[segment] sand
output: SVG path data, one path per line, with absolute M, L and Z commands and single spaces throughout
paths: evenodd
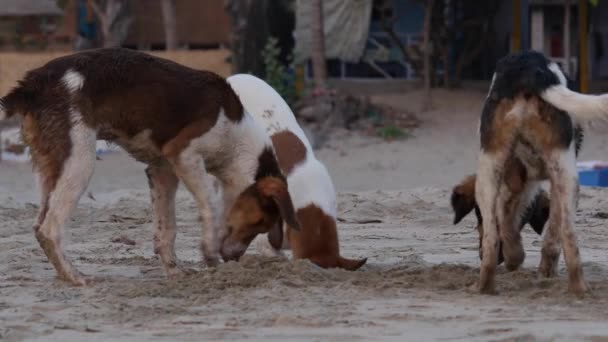
M 229 262 L 211 270 L 199 265 L 200 224 L 194 202 L 182 187 L 177 196 L 178 233 L 177 256 L 197 273 L 180 279 L 167 280 L 152 247 L 153 228 L 144 167 L 120 153 L 102 155 L 90 186 L 66 228 L 66 251 L 80 270 L 96 278 L 91 286 L 75 289 L 55 279 L 55 272 L 36 243 L 31 229 L 37 208 L 37 194 L 29 164 L 0 162 L 0 261 L 0 340 L 117 340 L 207 340 L 347 341 L 370 340 L 542 341 L 575 340 L 608 341 L 608 189 L 583 187 L 575 223 L 586 274 L 594 293 L 582 300 L 568 294 L 563 259 L 557 279 L 541 279 L 536 276 L 541 240 L 529 227 L 523 231 L 527 257 L 522 270 L 508 273 L 500 266 L 497 280 L 498 296 L 481 296 L 473 290 L 478 274 L 477 234 L 471 216 L 455 227 L 448 204 L 451 185 L 473 170 L 477 151 L 476 128 L 483 92 L 436 92 L 436 109 L 423 115 L 424 124 L 406 141 L 388 142 L 339 131 L 317 155 L 328 165 L 339 192 L 340 239 L 343 256 L 370 258 L 367 264 L 357 272 L 321 269 L 308 262 L 258 256 L 252 247 L 239 263 Z M 599 133 L 589 133 L 581 159 L 608 159 L 603 135 Z M 416 93 L 408 95 L 382 95 L 375 100 L 407 107 L 417 104 Z

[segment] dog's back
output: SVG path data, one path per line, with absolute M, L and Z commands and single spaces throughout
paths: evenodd
M 286 227 L 288 240 L 295 258 L 306 258 L 323 267 L 340 267 L 348 269 L 356 269 L 363 265 L 367 259 L 349 260 L 340 256 L 336 222 L 337 216 L 336 194 L 334 186 L 328 171 L 322 163 L 316 159 L 311 145 L 288 105 L 276 91 L 261 79 L 250 75 L 238 74 L 227 79 L 239 97 L 245 108 L 264 129 L 271 138 L 282 170 L 286 174 L 291 196 L 302 229 L 299 233 Z

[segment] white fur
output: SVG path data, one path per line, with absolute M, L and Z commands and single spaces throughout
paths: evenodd
M 325 214 L 335 219 L 337 215 L 337 209 L 335 188 L 328 171 L 322 163 L 316 159 L 311 145 L 288 105 L 278 93 L 264 81 L 254 76 L 243 74 L 230 76 L 227 80 L 238 95 L 247 111 L 252 115 L 257 124 L 264 128 L 269 136 L 282 131 L 289 131 L 296 135 L 302 142 L 307 150 L 305 160 L 294 167 L 290 174 L 286 175 L 291 199 L 296 211 L 311 204 L 318 206 Z M 266 239 L 257 239 L 255 246 L 259 253 L 272 256 L 283 255 L 280 251 L 275 250 Z M 289 245 L 284 236 L 283 248 L 288 249 Z
M 480 277 L 480 286 L 482 289 L 493 288 L 494 274 L 497 260 L 491 255 L 497 255 L 498 227 L 496 208 L 498 197 L 499 184 L 498 169 L 502 164 L 504 158 L 497 158 L 497 156 L 488 154 L 482 151 L 479 157 L 478 162 L 477 174 L 475 188 L 475 197 L 479 207 L 483 221 L 482 251 L 483 257 L 481 264 Z
M 586 122 L 595 121 L 604 121 L 608 120 L 608 94 L 600 95 L 589 95 L 578 93 L 567 88 L 565 76 L 559 67 L 555 63 L 551 63 L 548 68 L 560 79 L 560 84 L 552 86 L 545 90 L 541 95 L 544 100 L 561 110 L 568 112 L 574 120 L 582 124 Z
M 70 130 L 70 136 L 72 144 L 70 155 L 64 163 L 61 175 L 58 180 L 56 185 L 50 196 L 49 209 L 43 224 L 40 229 L 41 233 L 58 243 L 62 234 L 62 229 L 72 210 L 75 208 L 80 197 L 85 190 L 93 173 L 94 165 L 96 157 L 95 150 L 96 135 L 95 131 L 85 125 L 79 112 L 72 110 L 71 115 L 72 126 Z
M 567 86 L 567 81 L 566 77 L 557 63 L 553 62 L 552 62 L 548 65 L 548 69 L 554 73 L 558 78 L 560 82 L 561 85 Z
M 236 125 L 227 118 L 222 110 L 215 125 L 203 135 L 192 140 L 189 145 L 180 155 L 180 161 L 175 165 L 177 174 L 195 198 L 198 203 L 204 226 L 203 243 L 206 258 L 216 258 L 220 250 L 220 243 L 226 234 L 224 225 L 225 215 L 232 205 L 237 196 L 248 186 L 253 183 L 258 164 L 258 158 L 264 147 L 271 146 L 270 140 L 254 122 L 250 115 L 245 113 L 244 118 Z M 214 202 L 211 195 L 215 193 L 212 178 L 208 176 L 207 172 L 215 175 L 222 185 L 222 193 L 224 201 L 222 210 L 219 204 Z M 228 249 L 234 247 L 224 246 Z
M 72 69 L 68 69 L 62 78 L 62 81 L 67 88 L 71 92 L 69 93 L 74 93 L 82 88 L 85 80 L 84 76 L 80 73 Z
M 272 148 L 272 142 L 261 127 L 256 124 L 252 116 L 245 110 L 243 119 L 237 125 L 231 124 L 229 132 L 221 127 L 215 128 L 206 134 L 210 136 L 208 148 L 212 148 L 207 153 L 212 154 L 214 148 L 216 152 L 221 151 L 217 158 L 223 158 L 231 152 L 225 147 L 233 147 L 235 155 L 232 159 L 232 163 L 216 174 L 222 185 L 223 208 L 225 217 L 236 199 L 245 188 L 253 183 L 258 164 L 258 159 L 260 155 L 265 148 L 269 148 L 274 151 Z M 223 237 L 225 231 L 220 231 L 220 237 Z M 211 142 L 213 140 L 218 145 L 214 147 Z M 226 144 L 227 141 L 233 142 Z
M 253 117 L 256 122 L 261 125 L 269 136 L 280 131 L 287 130 L 295 134 L 305 145 L 309 153 L 312 153 L 312 148 L 304 132 L 298 123 L 292 111 L 284 100 L 272 87 L 262 80 L 252 75 L 246 74 L 237 74 L 227 78 L 227 80 L 239 97 L 245 108 Z
M 496 78 L 496 72 L 494 72 L 492 78 L 488 93 L 486 97 L 487 99 L 490 96 L 494 86 Z
M 262 80 L 254 76 L 245 74 L 238 74 L 230 77 L 227 80 L 238 95 L 247 111 L 251 114 L 257 123 L 266 129 L 266 133 L 270 136 L 281 131 L 289 131 L 296 135 L 303 143 L 307 150 L 305 161 L 295 167 L 287 177 L 289 190 L 295 210 L 311 204 L 318 205 L 327 215 L 336 218 L 336 194 L 332 180 L 325 166 L 315 158 L 311 145 L 288 105 L 283 99 L 272 87 Z

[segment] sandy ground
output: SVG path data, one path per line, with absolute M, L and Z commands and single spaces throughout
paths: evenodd
M 253 249 L 238 263 L 223 263 L 216 269 L 199 268 L 200 224 L 193 200 L 182 188 L 178 196 L 178 257 L 201 272 L 178 280 L 165 280 L 159 260 L 153 255 L 151 215 L 143 167 L 121 154 L 107 154 L 98 162 L 93 181 L 66 230 L 68 254 L 81 270 L 98 278 L 90 287 L 72 288 L 54 279 L 55 273 L 35 241 L 31 228 L 36 212 L 37 193 L 29 165 L 4 162 L 0 164 L 0 340 L 214 340 L 341 341 L 372 340 L 541 341 L 574 340 L 608 341 L 608 214 L 608 190 L 583 187 L 576 224 L 586 275 L 593 288 L 593 295 L 580 300 L 567 294 L 564 264 L 557 279 L 540 279 L 536 276 L 541 240 L 528 227 L 523 231 L 527 255 L 523 270 L 507 274 L 501 267 L 497 280 L 499 296 L 480 296 L 471 289 L 478 276 L 477 235 L 472 217 L 454 227 L 448 204 L 450 187 L 474 168 L 477 147 L 476 128 L 483 92 L 437 92 L 437 109 L 423 115 L 424 123 L 408 140 L 389 143 L 341 131 L 317 154 L 328 166 L 339 191 L 340 238 L 344 256 L 369 258 L 368 264 L 358 271 L 323 270 L 305 261 L 294 262 L 257 256 Z M 608 159 L 604 137 L 597 132 L 587 138 L 581 159 Z M 406 95 L 383 95 L 376 99 L 406 108 L 417 104 L 417 93 Z M 124 234 L 134 245 L 114 240 Z

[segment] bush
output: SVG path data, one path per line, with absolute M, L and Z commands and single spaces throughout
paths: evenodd
M 290 106 L 296 101 L 295 82 L 295 74 L 292 67 L 292 58 L 290 55 L 288 59 L 291 68 L 287 68 L 279 61 L 280 49 L 278 46 L 278 41 L 275 37 L 270 37 L 261 53 L 265 68 L 265 81 L 279 93 Z

